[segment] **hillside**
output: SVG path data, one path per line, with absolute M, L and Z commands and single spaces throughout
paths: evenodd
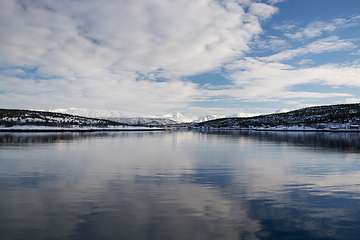
M 40 126 L 63 127 L 67 128 L 74 127 L 103 127 L 116 126 L 127 125 L 116 122 L 108 120 L 92 118 L 83 117 L 74 115 L 42 111 L 23 110 L 15 109 L 0 109 L 0 125 L 7 127 L 10 127 L 15 125 L 20 126 L 24 126 L 28 125 L 35 126 Z
M 131 124 L 138 125 L 170 125 L 179 127 L 192 125 L 193 127 L 218 128 L 251 129 L 298 129 L 350 129 L 360 125 L 360 104 L 343 104 L 339 105 L 319 106 L 305 108 L 284 113 L 278 113 L 253 117 L 232 117 L 213 120 L 197 123 L 177 124 L 174 120 L 167 119 L 158 123 L 158 119 L 150 119 L 145 124 L 137 118 L 133 118 Z M 42 126 L 68 128 L 81 127 L 97 127 L 103 128 L 121 126 L 125 126 L 129 124 L 120 123 L 120 118 L 114 118 L 110 120 L 78 116 L 62 113 L 13 109 L 0 109 L 0 125 L 4 127 L 21 126 Z
M 154 126 L 158 126 L 171 125 L 177 124 L 179 122 L 170 119 L 162 118 L 155 118 L 135 117 L 129 118 L 123 117 L 108 117 L 110 118 L 105 118 L 107 119 L 116 122 L 132 125 Z
M 226 118 L 209 121 L 196 124 L 195 127 L 226 128 L 276 128 L 283 127 L 287 128 L 292 127 L 323 129 L 327 128 L 342 129 L 349 129 L 351 125 L 360 125 L 360 104 L 342 104 L 340 105 L 318 106 L 305 108 L 284 113 L 280 113 L 244 118 L 239 117 L 231 118 Z
M 142 113 L 128 112 L 116 110 L 87 109 L 79 108 L 68 108 L 64 109 L 53 109 L 49 111 L 56 112 L 87 117 L 91 118 L 104 119 L 126 124 L 132 125 L 155 126 L 173 125 L 185 123 L 200 122 L 221 118 L 223 118 L 226 116 L 220 116 L 212 115 L 197 117 L 188 117 L 184 116 L 180 113 L 160 115 L 147 115 Z

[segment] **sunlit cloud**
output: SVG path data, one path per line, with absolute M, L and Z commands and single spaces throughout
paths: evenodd
M 264 20 L 269 18 L 278 11 L 278 9 L 272 6 L 266 5 L 268 4 L 260 3 L 254 3 L 250 6 L 249 11 L 249 12 L 253 14 L 258 17 L 260 18 L 258 19 Z

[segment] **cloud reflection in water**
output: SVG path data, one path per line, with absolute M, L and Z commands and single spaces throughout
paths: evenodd
M 98 133 L 0 134 L 0 239 L 216 239 L 356 239 L 360 229 L 359 140 L 359 135 L 320 133 L 238 132 L 198 132 L 179 131 L 175 132 L 139 133 Z

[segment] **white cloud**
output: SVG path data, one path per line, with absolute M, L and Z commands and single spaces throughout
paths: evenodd
M 20 104 L 26 108 L 34 109 L 34 102 L 39 109 L 49 109 L 49 105 L 53 108 L 59 108 L 76 106 L 80 108 L 101 109 L 119 109 L 123 111 L 132 112 L 138 109 L 145 114 L 153 114 L 156 112 L 165 113 L 169 112 L 172 108 L 183 108 L 187 106 L 188 101 L 194 100 L 199 94 L 196 84 L 189 82 L 174 81 L 166 82 L 155 82 L 147 80 L 137 81 L 133 79 L 124 79 L 121 81 L 114 80 L 105 76 L 101 79 L 78 78 L 75 82 L 71 79 L 56 79 L 48 80 L 11 78 L 0 75 L 0 82 L 1 90 L 8 94 L 0 94 L 0 103 L 7 103 L 6 107 L 15 107 Z
M 324 33 L 322 32 L 330 32 L 335 30 L 337 28 L 336 27 L 333 23 L 329 23 L 318 21 L 310 24 L 305 28 L 298 30 L 295 34 L 285 33 L 284 35 L 290 38 L 300 40 L 306 38 L 312 38 L 320 36 Z
M 214 70 L 226 63 L 242 56 L 247 51 L 253 38 L 263 31 L 258 19 L 267 19 L 276 12 L 276 8 L 263 4 L 246 1 L 185 0 L 181 1 L 166 0 L 102 1 L 90 0 L 85 2 L 73 0 L 55 1 L 44 1 L 36 0 L 19 2 L 13 1 L 0 1 L 0 65 L 5 68 L 20 69 L 33 72 L 25 78 L 7 76 L 4 71 L 1 80 L 1 103 L 6 106 L 40 106 L 44 109 L 49 108 L 66 108 L 70 107 L 120 109 L 126 111 L 149 112 L 153 114 L 161 114 L 172 108 L 186 107 L 191 100 L 200 96 L 197 84 L 180 82 L 181 77 Z M 251 10 L 246 12 L 239 3 L 244 5 L 248 4 Z M 156 82 L 156 78 L 165 78 L 164 82 Z
M 353 52 L 349 54 L 353 55 L 360 55 L 360 50 L 356 51 L 358 52 Z
M 264 40 L 259 38 L 255 39 L 255 40 L 252 45 L 254 47 L 261 50 L 269 50 L 278 51 L 286 49 L 291 47 L 290 43 L 286 40 L 284 40 L 274 36 L 269 36 L 269 39 Z
M 4 2 L 2 8 L 2 15 L 7 21 L 8 25 L 2 25 L 1 50 L 3 54 L 0 60 L 1 64 L 13 66 L 18 65 L 28 67 L 40 66 L 38 72 L 44 74 L 65 75 L 78 74 L 91 75 L 95 73 L 100 73 L 104 70 L 138 72 L 145 75 L 151 72 L 166 76 L 178 76 L 189 75 L 214 69 L 234 57 L 241 56 L 248 48 L 248 44 L 255 35 L 259 34 L 262 30 L 257 18 L 250 14 L 244 12 L 243 8 L 234 2 L 229 2 L 224 6 L 214 0 L 190 1 L 176 1 L 139 0 L 135 1 L 109 1 L 105 2 L 93 1 L 71 1 L 25 2 L 26 10 L 13 2 Z M 264 4 L 255 4 L 258 14 L 262 17 L 269 17 L 273 8 Z
M 25 71 L 21 69 L 17 68 L 10 68 L 8 69 L 0 70 L 0 73 L 4 75 L 11 75 L 9 76 L 18 75 L 24 75 L 25 73 Z
M 278 3 L 288 1 L 286 0 L 268 0 L 268 3 L 271 4 L 277 4 Z
M 290 38 L 298 40 L 317 37 L 321 36 L 323 33 L 328 32 L 332 32 L 340 28 L 345 28 L 358 25 L 359 23 L 358 18 L 359 20 L 359 16 L 348 19 L 338 18 L 333 20 L 329 22 L 320 21 L 316 21 L 309 24 L 304 28 L 302 28 L 298 30 L 294 33 L 285 33 L 284 35 Z M 274 26 L 274 28 L 278 30 L 285 31 L 290 30 L 294 28 L 294 25 L 284 25 L 280 26 Z
M 297 25 L 291 24 L 284 24 L 282 25 L 273 25 L 273 28 L 280 31 L 284 31 L 286 32 L 291 30 L 297 27 L 295 26 Z
M 278 8 L 262 3 L 254 3 L 250 6 L 249 11 L 250 13 L 255 15 L 259 17 L 259 19 L 264 20 L 268 19 L 278 11 Z
M 306 46 L 295 49 L 288 50 L 269 56 L 260 58 L 261 60 L 268 61 L 279 61 L 288 60 L 293 58 L 297 56 L 304 55 L 309 53 L 313 53 L 318 54 L 324 52 L 330 52 L 344 50 L 349 50 L 356 47 L 351 41 L 347 40 L 341 40 L 337 37 L 336 36 L 332 36 L 327 38 L 318 40 L 307 45 Z
M 346 103 L 360 103 L 360 98 L 347 98 L 346 101 Z
M 271 38 L 268 43 L 271 49 L 276 50 L 287 48 L 291 47 L 290 46 L 290 44 L 285 40 L 277 38 Z
M 310 53 L 318 53 L 351 49 L 355 46 L 352 41 L 331 37 L 319 40 L 302 47 L 283 51 L 277 54 L 261 58 L 243 58 L 253 44 L 255 39 L 262 33 L 261 22 L 268 19 L 279 11 L 276 7 L 249 0 L 233 0 L 219 1 L 213 0 L 185 1 L 166 0 L 102 1 L 90 0 L 85 2 L 80 0 L 46 1 L 38 0 L 17 2 L 5 0 L 0 2 L 0 90 L 0 103 L 5 107 L 39 108 L 43 109 L 66 108 L 110 109 L 132 112 L 161 115 L 177 109 L 188 109 L 193 115 L 201 110 L 188 107 L 196 101 L 213 101 L 230 98 L 257 101 L 277 101 L 282 98 L 307 97 L 318 98 L 351 95 L 337 93 L 293 92 L 289 89 L 296 84 L 311 83 L 338 85 L 358 86 L 359 71 L 355 61 L 352 66 L 329 65 L 300 69 L 278 62 Z M 217 70 L 224 67 L 231 72 L 230 77 L 234 84 L 230 86 L 209 86 L 201 87 L 194 83 L 181 81 L 182 77 Z M 350 20 L 336 19 L 331 22 L 315 22 L 289 36 L 296 39 L 319 36 L 324 32 L 330 32 L 358 21 L 356 17 Z M 268 51 L 289 48 L 289 43 L 281 38 L 271 37 L 265 42 Z M 296 25 L 273 26 L 279 30 L 292 31 Z M 277 4 L 278 0 L 270 0 L 269 4 Z M 213 112 L 219 113 L 219 109 L 211 108 Z
M 313 60 L 309 59 L 303 59 L 298 62 L 299 65 L 312 64 L 314 63 Z
M 254 101 L 260 101 L 275 100 L 291 98 L 320 98 L 337 97 L 352 96 L 351 94 L 337 93 L 301 92 L 296 92 L 289 90 L 294 86 L 302 84 L 311 84 L 337 86 L 345 86 L 360 87 L 360 69 L 358 65 L 345 66 L 330 64 L 310 68 L 298 69 L 290 65 L 280 63 L 266 62 L 253 58 L 247 58 L 227 66 L 228 70 L 233 71 L 229 77 L 234 83 L 236 87 L 232 89 L 222 90 L 213 94 L 226 94 L 235 98 L 242 99 L 246 99 Z

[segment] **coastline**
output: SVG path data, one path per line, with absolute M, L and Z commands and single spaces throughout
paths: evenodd
M 258 131 L 276 131 L 293 132 L 336 132 L 351 132 L 360 133 L 360 130 L 356 129 L 352 130 L 348 129 L 339 129 L 335 130 L 327 129 L 253 129 L 251 130 Z
M 16 126 L 12 127 L 0 127 L 0 132 L 98 132 L 102 131 L 113 132 L 119 132 L 140 131 L 166 131 L 166 129 L 164 128 L 160 128 L 152 127 L 154 128 L 144 127 L 127 127 L 115 128 L 117 127 L 109 128 L 104 128 L 88 127 L 80 128 L 78 127 L 70 128 L 48 127 L 42 126 Z
M 306 128 L 308 129 L 294 128 L 250 128 L 223 128 L 204 128 L 204 130 L 228 130 L 235 131 L 233 130 L 240 131 L 256 131 L 275 132 L 323 132 L 342 133 L 360 133 L 360 129 L 314 129 Z

